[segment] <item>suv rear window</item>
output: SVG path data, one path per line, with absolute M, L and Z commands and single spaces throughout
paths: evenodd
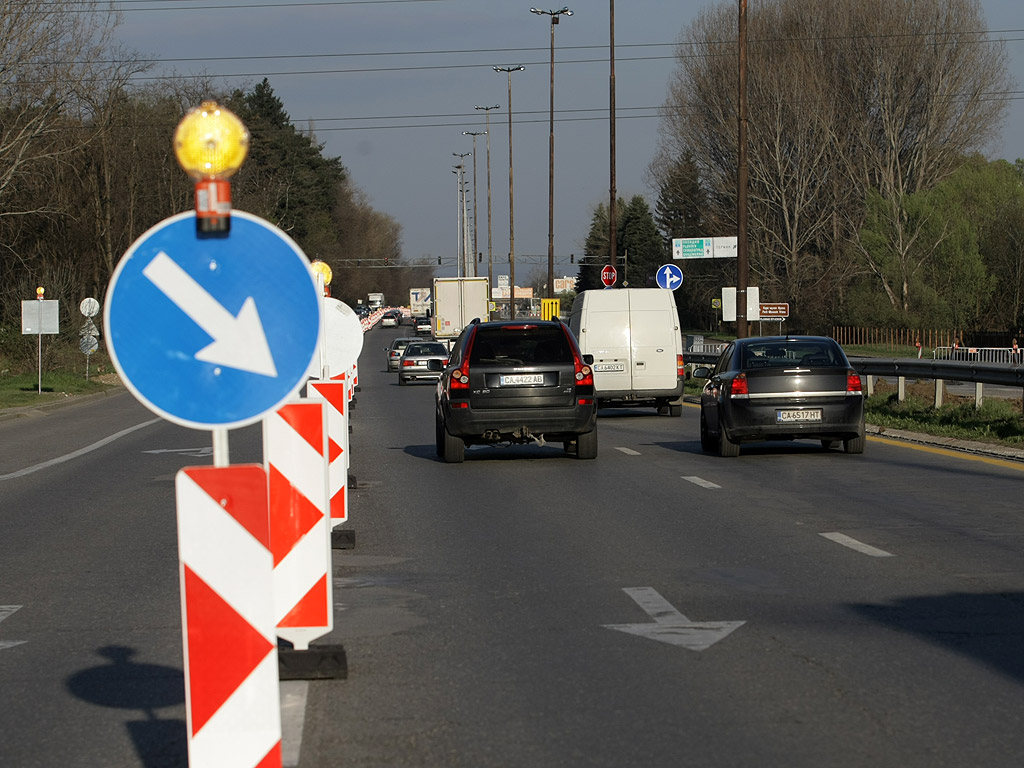
M 509 363 L 526 365 L 571 362 L 573 358 L 572 352 L 563 330 L 558 326 L 545 327 L 533 325 L 492 327 L 491 328 L 479 328 L 474 339 L 470 355 L 470 363 Z

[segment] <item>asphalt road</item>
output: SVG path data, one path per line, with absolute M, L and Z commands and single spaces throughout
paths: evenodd
M 695 407 L 674 419 L 643 411 L 601 412 L 599 458 L 577 462 L 557 445 L 472 449 L 463 465 L 445 465 L 434 456 L 431 385 L 399 387 L 379 351 L 398 330 L 371 331 L 360 366 L 361 389 L 352 416 L 351 524 L 357 547 L 334 552 L 335 631 L 322 641 L 343 643 L 348 657 L 348 679 L 310 683 L 301 694 L 304 727 L 287 735 L 287 751 L 298 766 L 832 766 L 1019 766 L 1024 752 L 1024 526 L 1019 498 L 1024 464 L 870 436 L 864 456 L 822 451 L 816 443 L 777 443 L 745 448 L 735 460 L 700 453 Z M 125 395 L 0 424 L 0 605 L 22 606 L 0 621 L 0 766 L 184 766 L 184 716 L 172 477 L 181 466 L 210 463 L 207 435 L 165 424 Z M 232 462 L 260 460 L 258 429 L 232 433 Z M 118 433 L 115 440 L 54 465 L 40 466 Z

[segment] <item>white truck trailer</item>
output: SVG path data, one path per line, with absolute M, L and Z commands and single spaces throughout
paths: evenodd
M 462 278 L 435 278 L 433 282 L 433 313 L 432 320 L 434 337 L 440 339 L 455 339 L 473 319 L 478 318 L 483 322 L 489 320 L 489 286 L 487 277 L 466 277 Z

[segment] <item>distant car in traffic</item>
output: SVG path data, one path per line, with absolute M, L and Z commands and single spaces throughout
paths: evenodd
M 417 334 L 430 334 L 433 332 L 431 319 L 427 317 L 417 317 L 414 321 L 414 329 Z
M 438 381 L 436 401 L 436 451 L 448 463 L 462 463 L 467 445 L 481 444 L 561 442 L 565 451 L 583 460 L 597 457 L 597 401 L 594 394 L 593 356 L 583 354 L 568 327 L 559 321 L 530 320 L 494 322 L 472 321 L 460 335 L 453 348 L 451 359 Z M 428 366 L 439 373 L 443 366 L 432 360 Z
M 414 341 L 406 347 L 400 359 L 398 368 L 399 384 L 403 385 L 415 380 L 437 380 L 440 376 L 440 369 L 435 365 L 433 371 L 429 367 L 429 361 L 439 361 L 441 368 L 448 363 L 449 356 L 447 348 L 443 343 L 431 341 Z
M 381 327 L 398 327 L 401 323 L 402 315 L 400 311 L 395 310 L 391 310 L 384 313 L 381 318 Z
M 406 347 L 411 343 L 420 341 L 419 337 L 400 337 L 392 340 L 391 344 L 384 348 L 386 355 L 386 359 L 387 371 L 398 371 L 401 357 Z
M 811 336 L 739 338 L 726 347 L 713 367 L 697 367 L 693 377 L 707 379 L 701 394 L 700 429 L 702 451 L 726 457 L 738 456 L 741 443 L 769 440 L 815 439 L 827 450 L 841 440 L 846 453 L 863 454 L 865 443 L 864 395 L 859 374 L 851 366 L 840 345 L 832 338 Z

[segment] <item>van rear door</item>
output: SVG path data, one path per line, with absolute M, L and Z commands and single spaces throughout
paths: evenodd
M 628 291 L 624 290 L 602 291 L 601 301 L 589 307 L 585 323 L 584 350 L 594 356 L 593 368 L 596 394 L 618 393 L 625 394 L 632 390 L 631 330 Z
M 642 301 L 639 295 L 634 295 L 631 308 L 632 380 L 632 387 L 637 391 L 670 390 L 677 386 L 678 374 L 675 337 L 680 334 L 673 312 L 667 301 L 648 302 Z

